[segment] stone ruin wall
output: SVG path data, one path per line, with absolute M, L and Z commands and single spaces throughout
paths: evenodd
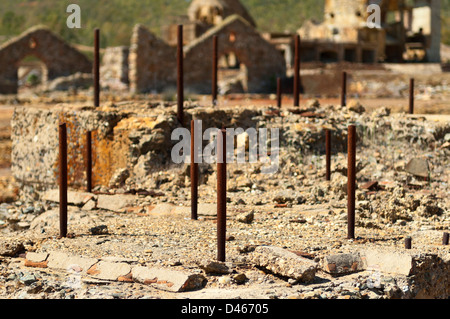
M 60 105 L 53 108 L 35 107 L 19 107 L 15 109 L 12 121 L 12 174 L 27 194 L 58 187 L 58 124 L 66 121 L 68 129 L 68 143 L 69 187 L 85 189 L 85 135 L 87 130 L 93 131 L 93 185 L 109 188 L 122 187 L 125 180 L 127 185 L 140 189 L 145 189 L 151 187 L 150 175 L 172 167 L 182 168 L 171 161 L 171 149 L 180 141 L 172 141 L 171 136 L 174 129 L 180 127 L 173 108 L 161 106 L 151 109 L 130 104 L 118 106 L 112 105 L 99 108 L 68 105 Z M 325 127 L 332 127 L 333 153 L 346 152 L 346 135 L 348 122 L 351 117 L 358 122 L 358 144 L 366 146 L 383 143 L 389 145 L 410 143 L 424 149 L 431 146 L 450 132 L 450 125 L 446 123 L 441 124 L 420 119 L 406 119 L 401 116 L 389 116 L 389 112 L 381 110 L 371 114 L 358 114 L 353 111 L 339 115 L 334 114 L 336 107 L 330 106 L 319 109 L 312 103 L 307 113 L 291 113 L 287 116 L 280 117 L 274 109 L 251 107 L 245 109 L 233 107 L 217 109 L 213 108 L 188 108 L 185 114 L 187 124 L 194 118 L 202 121 L 203 131 L 209 128 L 248 128 L 275 127 L 280 128 L 280 147 L 282 152 L 299 159 L 303 156 L 325 154 Z M 325 118 L 325 113 L 331 116 L 330 125 Z M 204 141 L 204 147 L 209 142 Z
M 137 93 L 160 92 L 168 88 L 172 87 L 176 88 L 176 49 L 171 47 L 162 40 L 157 37 L 142 25 L 136 25 L 132 34 L 129 58 L 129 74 L 130 88 L 131 92 Z
M 30 55 L 37 57 L 44 63 L 47 69 L 47 74 L 48 80 L 52 80 L 79 72 L 84 73 L 92 73 L 92 64 L 84 55 L 58 37 L 45 27 L 38 26 L 28 30 L 19 36 L 10 40 L 0 46 L 0 94 L 16 94 L 18 89 L 18 77 L 17 72 L 18 64 L 21 60 Z
M 129 53 L 129 47 L 123 46 L 118 47 L 110 47 L 106 48 L 102 60 L 102 64 L 100 68 L 100 75 L 101 73 L 100 83 L 103 88 L 108 88 L 112 89 L 121 90 L 128 89 L 129 79 L 129 69 L 128 65 Z
M 202 36 L 184 47 L 184 87 L 187 92 L 193 92 L 203 94 L 211 93 L 212 63 L 212 40 L 214 35 L 219 37 L 218 55 L 234 52 L 247 69 L 248 92 L 256 93 L 274 91 L 277 77 L 283 77 L 286 73 L 284 58 L 275 47 L 262 38 L 260 34 L 246 21 L 239 16 L 235 15 L 229 17 L 219 25 L 211 29 Z M 129 61 L 129 72 L 130 90 L 135 93 L 162 92 L 170 90 L 176 90 L 177 80 L 177 65 L 176 48 L 169 45 L 157 37 L 142 25 L 137 25 L 134 29 L 131 42 Z
M 274 92 L 276 88 L 276 81 L 277 77 L 283 77 L 286 73 L 286 68 L 284 58 L 277 49 L 261 37 L 261 35 L 246 21 L 237 15 L 233 15 L 228 18 L 220 25 L 210 30 L 198 39 L 184 48 L 185 58 L 185 85 L 187 89 L 192 91 L 206 94 L 211 92 L 212 58 L 213 36 L 217 34 L 218 40 L 218 56 L 227 53 L 234 53 L 242 64 L 247 68 L 247 83 L 248 91 L 253 93 Z
M 115 187 L 118 179 L 122 173 L 136 188 L 144 188 L 150 173 L 171 165 L 171 149 L 178 141 L 171 141 L 172 131 L 179 126 L 175 112 L 149 112 L 142 109 L 134 110 L 107 108 L 96 110 L 90 107 L 79 107 L 66 105 L 53 108 L 25 107 L 15 109 L 12 121 L 12 173 L 26 195 L 58 187 L 58 163 L 59 145 L 58 125 L 64 121 L 67 125 L 68 147 L 68 179 L 69 187 L 84 189 L 86 180 L 85 165 L 85 137 L 88 130 L 92 131 L 93 175 L 93 186 Z M 261 114 L 260 111 L 247 110 L 236 114 L 230 110 L 220 111 L 197 110 L 185 115 L 188 122 L 193 116 L 203 121 L 205 127 L 221 127 L 222 123 L 228 123 L 236 127 L 252 127 L 256 125 L 252 118 Z

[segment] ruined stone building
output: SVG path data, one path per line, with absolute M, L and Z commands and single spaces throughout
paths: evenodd
M 223 92 L 247 92 L 258 93 L 273 90 L 277 77 L 282 77 L 286 75 L 286 65 L 283 57 L 275 46 L 266 41 L 256 29 L 256 24 L 244 6 L 237 0 L 194 0 L 189 7 L 187 17 L 178 17 L 176 23 L 166 26 L 163 33 L 163 39 L 159 39 L 142 25 L 136 26 L 132 36 L 129 61 L 129 75 L 130 87 L 133 92 L 160 92 L 176 86 L 176 59 L 177 27 L 179 23 L 183 25 L 185 87 L 187 91 L 207 94 L 211 92 L 212 58 L 212 40 L 214 36 L 218 36 L 219 74 L 219 89 Z
M 219 42 L 219 93 L 260 93 L 275 92 L 276 77 L 291 77 L 294 58 L 294 35 L 301 35 L 301 61 L 331 63 L 343 61 L 361 63 L 418 61 L 425 62 L 440 62 L 440 0 L 325 0 L 323 22 L 308 21 L 295 33 L 261 33 L 257 30 L 255 21 L 239 0 L 192 0 L 185 16 L 177 17 L 163 28 L 162 36 L 158 37 L 142 25 L 135 25 L 131 37 L 130 46 L 106 48 L 103 53 L 101 72 L 101 85 L 112 90 L 127 90 L 138 93 L 175 93 L 177 80 L 176 51 L 178 25 L 183 24 L 185 90 L 189 93 L 210 94 L 212 85 L 212 38 L 217 35 Z M 92 73 L 92 63 L 81 53 L 45 27 L 35 27 L 0 45 L 0 94 L 17 93 L 19 77 L 27 74 L 32 66 L 23 72 L 23 62 L 29 55 L 38 59 L 42 82 L 80 73 L 85 75 Z M 373 18 L 373 4 L 379 5 L 379 24 L 372 28 L 367 22 L 377 22 Z M 77 79 L 90 81 L 89 77 L 79 77 Z
M 186 88 L 192 92 L 210 93 L 211 83 L 211 63 L 208 63 L 212 53 L 211 39 L 216 34 L 219 38 L 219 85 L 223 92 L 267 92 L 274 83 L 277 76 L 291 76 L 294 62 L 294 34 L 284 33 L 259 33 L 256 29 L 256 23 L 244 6 L 237 0 L 194 0 L 189 7 L 186 16 L 177 17 L 173 23 L 164 27 L 162 39 L 158 38 L 142 26 L 137 26 L 134 31 L 130 47 L 129 72 L 130 89 L 135 92 L 156 92 L 176 86 L 175 61 L 175 48 L 177 40 L 177 26 L 182 23 L 184 41 Z M 440 62 L 440 0 L 325 0 L 323 23 L 308 21 L 297 32 L 301 37 L 301 62 L 315 62 L 332 63 L 345 61 L 358 63 L 399 62 Z M 379 25 L 373 29 L 367 25 L 373 11 L 369 10 L 371 4 L 379 4 Z
M 26 31 L 20 35 L 0 45 L 0 94 L 16 94 L 18 90 L 18 70 L 22 61 L 27 57 L 31 56 L 40 60 L 42 65 L 43 82 L 66 76 L 79 72 L 84 73 L 88 73 L 92 72 L 92 65 L 88 58 L 45 27 L 41 26 L 36 26 Z
M 183 24 L 184 32 L 184 43 L 186 44 L 194 40 L 199 37 L 212 27 L 220 24 L 229 16 L 237 14 L 250 24 L 252 27 L 256 28 L 256 23 L 245 7 L 241 4 L 239 0 L 193 0 L 188 9 L 186 16 L 174 17 L 174 23 L 169 25 L 163 26 L 163 37 L 168 44 L 173 45 L 177 44 L 177 24 Z
M 324 20 L 321 24 L 309 20 L 298 31 L 302 38 L 302 60 L 307 61 L 337 62 L 342 61 L 367 63 L 416 61 L 429 62 L 440 62 L 440 34 L 441 30 L 440 15 L 441 0 L 325 0 Z M 375 22 L 372 15 L 377 12 L 371 10 L 372 3 L 380 6 L 380 24 L 374 28 L 369 27 L 368 22 Z

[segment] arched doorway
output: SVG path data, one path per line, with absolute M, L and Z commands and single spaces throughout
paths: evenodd
M 218 85 L 220 94 L 235 93 L 244 93 L 248 91 L 248 69 L 246 65 L 240 60 L 237 54 L 233 51 L 229 51 L 221 55 L 218 60 Z
M 184 48 L 185 58 L 185 80 L 186 88 L 194 92 L 201 94 L 206 94 L 211 93 L 212 63 L 210 63 L 212 55 L 213 45 L 213 37 L 218 36 L 218 47 L 219 57 L 227 54 L 226 63 L 226 72 L 238 72 L 241 77 L 242 88 L 245 92 L 258 93 L 265 93 L 273 91 L 273 85 L 277 77 L 285 76 L 286 72 L 286 64 L 284 59 L 275 46 L 271 44 L 262 37 L 260 33 L 239 16 L 235 15 L 227 18 L 223 23 L 207 32 L 199 38 L 193 41 Z M 234 58 L 237 62 L 231 63 Z
M 35 88 L 38 86 L 46 83 L 48 78 L 48 71 L 47 67 L 44 62 L 37 57 L 33 55 L 29 55 L 16 63 L 17 73 L 17 83 L 19 91 L 29 89 Z

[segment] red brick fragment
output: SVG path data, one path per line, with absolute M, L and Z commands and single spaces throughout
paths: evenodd
M 26 259 L 24 264 L 26 267 L 43 268 L 47 268 L 48 261 L 36 262 L 34 262 L 27 260 Z
M 97 275 L 101 272 L 97 269 L 97 265 L 95 263 L 87 272 L 88 275 Z
M 120 282 L 133 282 L 132 274 L 130 271 L 127 275 L 123 276 L 119 276 L 117 280 Z

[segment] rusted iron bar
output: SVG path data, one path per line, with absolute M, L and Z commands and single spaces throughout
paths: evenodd
M 347 104 L 347 72 L 343 71 L 342 74 L 342 85 L 341 100 L 341 104 L 342 106 L 346 106 Z
M 412 239 L 411 237 L 407 237 L 406 239 L 405 237 L 405 249 L 411 249 L 412 247 Z
M 294 86 L 293 90 L 294 96 L 294 106 L 299 106 L 300 104 L 300 35 L 295 36 L 295 48 L 294 69 Z
M 218 261 L 225 262 L 226 256 L 225 250 L 226 232 L 226 195 L 227 181 L 226 146 L 226 131 L 227 130 L 223 129 L 218 132 L 217 141 L 217 246 L 218 250 L 217 253 L 217 257 Z
M 217 35 L 213 35 L 213 64 L 212 85 L 212 102 L 214 106 L 217 105 L 218 87 L 217 83 L 218 79 L 218 39 Z
M 348 128 L 348 160 L 347 177 L 348 181 L 347 185 L 348 209 L 348 239 L 355 239 L 355 198 L 356 160 L 356 129 L 355 125 L 350 125 Z
M 326 180 L 329 181 L 331 180 L 331 131 L 328 129 L 325 130 L 326 148 Z
M 277 80 L 277 107 L 280 108 L 282 107 L 282 87 L 281 78 L 278 77 Z
M 87 192 L 91 193 L 92 191 L 92 132 L 87 130 L 86 135 L 86 188 Z
M 59 124 L 59 186 L 60 208 L 60 237 L 67 237 L 67 186 L 67 136 L 67 128 L 65 123 Z
M 443 245 L 449 245 L 449 234 L 448 232 L 444 232 L 443 237 Z
M 100 31 L 99 29 L 95 29 L 94 34 L 94 71 L 93 69 L 94 77 L 94 106 L 97 107 L 100 105 L 100 53 L 99 55 L 100 47 L 99 48 L 100 40 Z
M 410 80 L 410 84 L 409 101 L 409 112 L 410 114 L 414 114 L 414 90 L 415 82 L 414 78 L 411 78 Z
M 191 220 L 198 220 L 198 163 L 196 163 L 196 158 L 195 154 L 196 150 L 195 145 L 195 120 L 191 120 L 191 162 L 190 167 L 191 189 Z
M 177 35 L 178 39 L 177 44 L 177 116 L 178 120 L 183 127 L 184 125 L 184 111 L 183 107 L 184 99 L 184 85 L 183 80 L 184 76 L 183 63 L 183 25 L 178 25 L 178 31 Z

